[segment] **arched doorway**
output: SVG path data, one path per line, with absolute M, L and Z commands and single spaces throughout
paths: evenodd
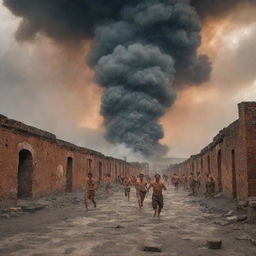
M 217 157 L 218 171 L 218 187 L 220 193 L 222 190 L 222 163 L 221 150 L 219 150 L 218 153 Z
M 232 194 L 234 199 L 238 198 L 237 197 L 237 190 L 236 175 L 235 157 L 235 150 L 233 150 L 231 151 L 232 165 Z
M 68 192 L 72 192 L 73 182 L 72 183 L 73 175 L 73 161 L 72 157 L 68 157 L 67 160 L 66 178 L 66 191 Z
M 31 198 L 32 196 L 32 186 L 33 166 L 33 160 L 31 152 L 27 150 L 21 150 L 19 153 L 18 175 L 18 179 L 17 186 L 18 184 L 17 191 L 17 197 L 20 198 Z

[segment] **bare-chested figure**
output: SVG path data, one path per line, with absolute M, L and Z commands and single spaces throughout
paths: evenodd
M 135 186 L 137 182 L 137 180 L 135 176 L 133 174 L 130 179 L 131 182 L 133 186 Z
M 85 187 L 85 191 L 84 200 L 85 207 L 88 211 L 88 207 L 87 200 L 91 200 L 94 205 L 95 208 L 96 206 L 95 196 L 95 192 L 97 189 L 97 184 L 93 177 L 92 178 L 92 173 L 88 173 L 88 177 L 86 181 Z
M 139 208 L 142 208 L 143 207 L 143 203 L 147 192 L 147 183 L 144 179 L 144 175 L 140 173 L 139 178 L 135 185 L 136 191 L 138 202 Z
M 175 172 L 174 175 L 173 175 L 171 180 L 175 187 L 175 191 L 178 191 L 179 185 L 179 177 Z
M 123 184 L 125 197 L 127 197 L 129 202 L 130 199 L 130 195 L 131 187 L 132 184 L 129 178 L 127 177 L 125 177 Z
M 184 173 L 182 176 L 182 182 L 184 190 L 187 190 L 187 186 L 188 180 L 186 175 Z
M 148 192 L 152 186 L 153 190 L 152 199 L 152 206 L 154 210 L 154 216 L 155 218 L 157 214 L 159 218 L 160 216 L 160 214 L 163 207 L 164 206 L 162 190 L 166 190 L 166 186 L 160 180 L 161 176 L 158 174 L 156 174 L 155 177 L 155 182 L 151 183 L 147 190 Z

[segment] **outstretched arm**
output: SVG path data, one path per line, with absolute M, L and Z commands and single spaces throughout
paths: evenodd
M 147 189 L 147 193 L 148 193 L 150 189 L 152 186 L 152 185 L 151 183 Z

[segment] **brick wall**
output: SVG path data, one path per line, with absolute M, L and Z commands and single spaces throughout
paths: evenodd
M 32 170 L 30 179 L 31 185 L 31 196 L 35 197 L 57 192 L 66 192 L 68 180 L 70 188 L 73 192 L 84 187 L 85 179 L 89 170 L 98 179 L 102 179 L 104 175 L 110 173 L 113 182 L 117 181 L 117 176 L 132 175 L 136 175 L 141 172 L 147 173 L 148 170 L 142 170 L 139 165 L 133 164 L 117 159 L 111 157 L 107 157 L 98 152 L 84 148 L 79 147 L 64 141 L 58 140 L 55 135 L 26 125 L 22 123 L 12 120 L 0 115 L 0 201 L 4 201 L 17 200 L 18 184 L 27 175 L 19 176 L 19 169 L 29 169 L 30 165 Z M 71 171 L 68 176 L 68 159 L 70 159 L 69 164 Z M 27 160 L 30 156 L 32 161 Z
M 217 190 L 230 198 L 237 198 L 241 200 L 247 199 L 250 196 L 256 196 L 256 102 L 244 102 L 239 104 L 239 119 L 234 122 L 230 125 L 219 132 L 219 133 L 208 146 L 203 149 L 199 154 L 191 156 L 188 160 L 180 164 L 172 166 L 170 168 L 171 173 L 177 172 L 181 175 L 184 173 L 188 175 L 191 171 L 195 173 L 200 171 L 204 179 L 206 178 L 206 173 L 210 173 L 215 178 L 217 186 Z

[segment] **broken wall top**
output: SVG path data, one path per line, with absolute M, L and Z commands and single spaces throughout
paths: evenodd
M 55 135 L 51 133 L 37 128 L 32 126 L 27 125 L 23 123 L 12 119 L 8 119 L 5 115 L 0 115 L 0 127 L 19 133 L 29 136 L 33 136 L 42 139 L 46 140 L 62 148 L 64 148 L 70 151 L 73 151 L 96 156 L 105 157 L 102 153 L 89 149 L 82 147 L 80 147 L 76 145 L 63 140 L 57 139 L 56 135 Z M 121 162 L 128 163 L 127 162 L 123 160 L 110 157 L 106 157 L 106 158 Z M 133 164 L 127 163 L 132 166 L 134 166 Z M 138 167 L 140 166 L 135 166 Z

